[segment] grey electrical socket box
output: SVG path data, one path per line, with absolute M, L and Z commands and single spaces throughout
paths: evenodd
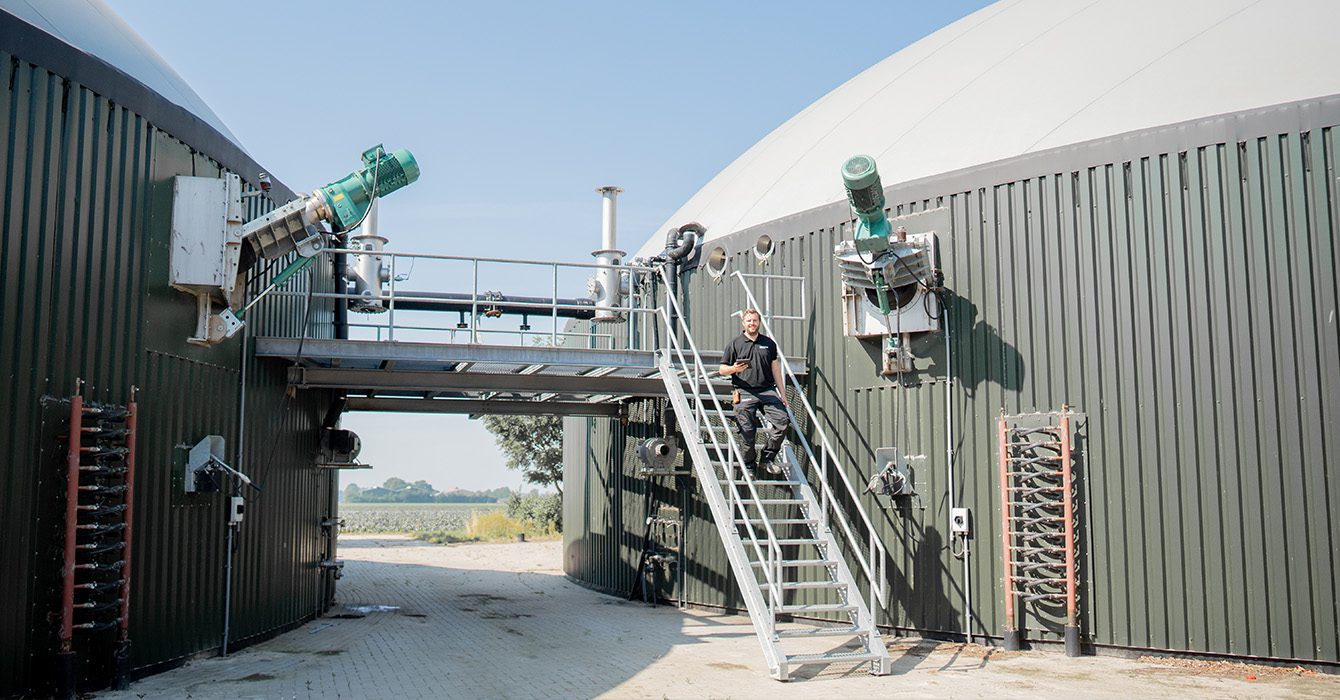
M 234 496 L 230 498 L 229 523 L 239 523 L 243 520 L 245 508 L 245 499 L 241 496 Z
M 951 533 L 956 534 L 969 535 L 971 531 L 971 526 L 970 509 L 958 507 L 956 508 L 951 508 L 950 521 L 950 529 Z

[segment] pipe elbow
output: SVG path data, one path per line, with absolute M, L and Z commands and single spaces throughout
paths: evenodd
M 667 239 L 667 246 L 666 259 L 673 261 L 678 261 L 687 257 L 705 234 L 705 227 L 696 222 L 691 222 L 669 232 Z

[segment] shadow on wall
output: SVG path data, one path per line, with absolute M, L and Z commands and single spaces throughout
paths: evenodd
M 951 592 L 958 600 L 962 599 L 961 583 L 952 575 L 946 576 L 943 555 L 947 548 L 941 532 L 936 526 L 926 524 L 927 512 L 913 505 L 912 501 L 900 499 L 891 501 L 880 501 L 877 518 L 884 519 L 883 528 L 896 534 L 896 546 L 891 546 L 886 564 L 889 575 L 890 592 L 889 602 L 879 623 L 952 637 L 962 634 L 956 622 L 958 614 Z
M 1023 357 L 1016 347 L 1004 340 L 996 328 L 979 319 L 978 307 L 967 299 L 954 295 L 949 298 L 946 311 L 953 338 L 953 350 L 956 354 L 951 363 L 954 378 L 959 382 L 968 398 L 972 399 L 983 384 L 996 383 L 1005 391 L 1018 391 L 1022 389 L 1027 370 Z M 944 357 L 937 357 L 930 370 L 931 374 L 944 375 L 943 368 L 938 366 Z

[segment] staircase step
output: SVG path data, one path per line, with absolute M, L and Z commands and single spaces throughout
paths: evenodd
M 821 567 L 828 567 L 837 565 L 836 560 L 822 559 L 801 559 L 799 560 L 784 560 L 779 564 L 784 568 Z M 750 561 L 751 566 L 760 568 L 769 565 L 765 562 L 755 561 Z
M 817 524 L 817 520 L 804 518 L 772 518 L 765 520 L 772 525 L 792 524 Z M 737 519 L 733 522 L 737 524 L 745 524 L 749 523 L 756 524 L 760 524 L 764 523 L 765 519 L 753 518 L 748 519 Z M 752 501 L 746 503 L 752 505 Z
M 802 482 L 797 481 L 756 478 L 753 482 L 756 485 L 783 486 L 799 486 Z M 722 485 L 729 484 L 739 486 L 746 486 L 749 482 L 741 480 L 718 480 Z
M 859 607 L 853 604 L 841 603 L 820 603 L 818 604 L 810 604 L 782 605 L 777 608 L 777 612 L 784 613 L 808 613 L 831 612 L 844 612 L 855 613 Z
M 765 505 L 778 505 L 787 504 L 804 505 L 806 502 L 802 499 L 758 499 L 758 503 Z M 751 498 L 751 503 L 755 502 Z
M 787 546 L 788 545 L 813 545 L 817 546 L 826 544 L 824 540 L 813 538 L 777 538 L 776 541 L 779 545 Z
M 776 636 L 780 638 L 803 638 L 826 637 L 851 637 L 868 635 L 869 631 L 853 625 L 841 627 L 810 627 L 780 630 L 775 631 Z
M 780 587 L 785 590 L 810 589 L 844 589 L 848 587 L 847 583 L 825 580 L 821 581 L 805 581 L 783 582 Z
M 886 658 L 885 654 L 874 653 L 863 650 L 858 651 L 852 650 L 807 654 L 786 655 L 787 663 L 796 664 L 819 663 L 831 663 L 851 661 L 866 661 Z

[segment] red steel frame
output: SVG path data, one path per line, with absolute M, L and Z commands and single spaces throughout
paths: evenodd
M 1073 497 L 1073 478 L 1071 462 L 1071 426 L 1068 406 L 1063 406 L 1059 429 L 1060 440 L 1063 492 L 1065 552 L 1065 564 L 1067 580 L 1066 587 L 1067 626 L 1074 628 L 1077 624 L 1077 595 L 1075 519 Z

